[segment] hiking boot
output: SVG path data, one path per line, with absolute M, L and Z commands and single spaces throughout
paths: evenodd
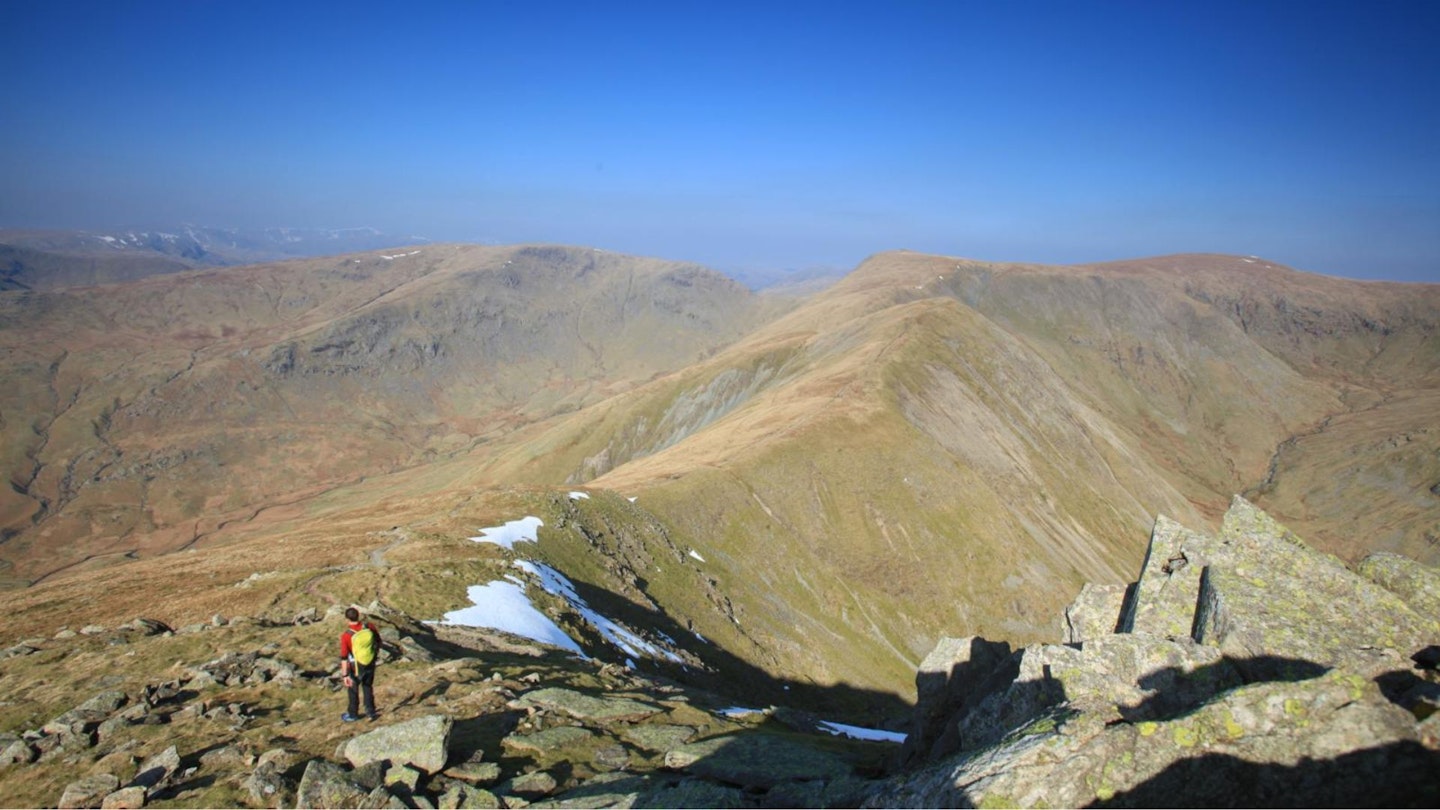
M 341 715 L 342 722 L 349 723 L 358 721 L 360 718 L 347 712 Z
M 378 719 L 379 715 L 378 711 L 376 712 L 372 712 L 367 715 L 367 719 L 372 722 Z

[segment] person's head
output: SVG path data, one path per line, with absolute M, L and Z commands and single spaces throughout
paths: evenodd
M 360 615 L 358 609 L 352 606 L 347 608 L 345 611 L 345 616 L 348 621 L 353 622 L 358 622 L 360 619 Z

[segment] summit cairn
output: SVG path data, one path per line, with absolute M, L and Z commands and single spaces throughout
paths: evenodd
M 900 757 L 907 770 L 870 801 L 873 806 L 1170 806 L 1362 805 L 1433 806 L 1440 802 L 1440 680 L 1426 664 L 1440 639 L 1440 618 L 1431 608 L 1440 596 L 1440 571 L 1391 554 L 1365 560 L 1353 571 L 1333 556 L 1316 551 L 1263 512 L 1237 495 L 1215 536 L 1193 532 L 1164 517 L 1158 517 L 1138 581 L 1127 588 L 1088 585 L 1066 613 L 1066 644 L 1019 648 L 975 638 L 942 640 L 918 673 L 916 719 Z

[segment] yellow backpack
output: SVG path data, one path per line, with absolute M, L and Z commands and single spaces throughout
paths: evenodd
M 379 640 L 376 634 L 369 625 L 365 625 L 360 629 L 351 633 L 351 656 L 356 663 L 362 666 L 369 666 L 376 660 Z

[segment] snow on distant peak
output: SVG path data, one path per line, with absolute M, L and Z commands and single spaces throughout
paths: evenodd
M 479 536 L 468 538 L 475 542 L 492 543 L 513 551 L 515 542 L 538 542 L 538 528 L 544 525 L 540 517 L 528 516 L 518 520 L 510 521 L 499 527 L 482 528 Z

